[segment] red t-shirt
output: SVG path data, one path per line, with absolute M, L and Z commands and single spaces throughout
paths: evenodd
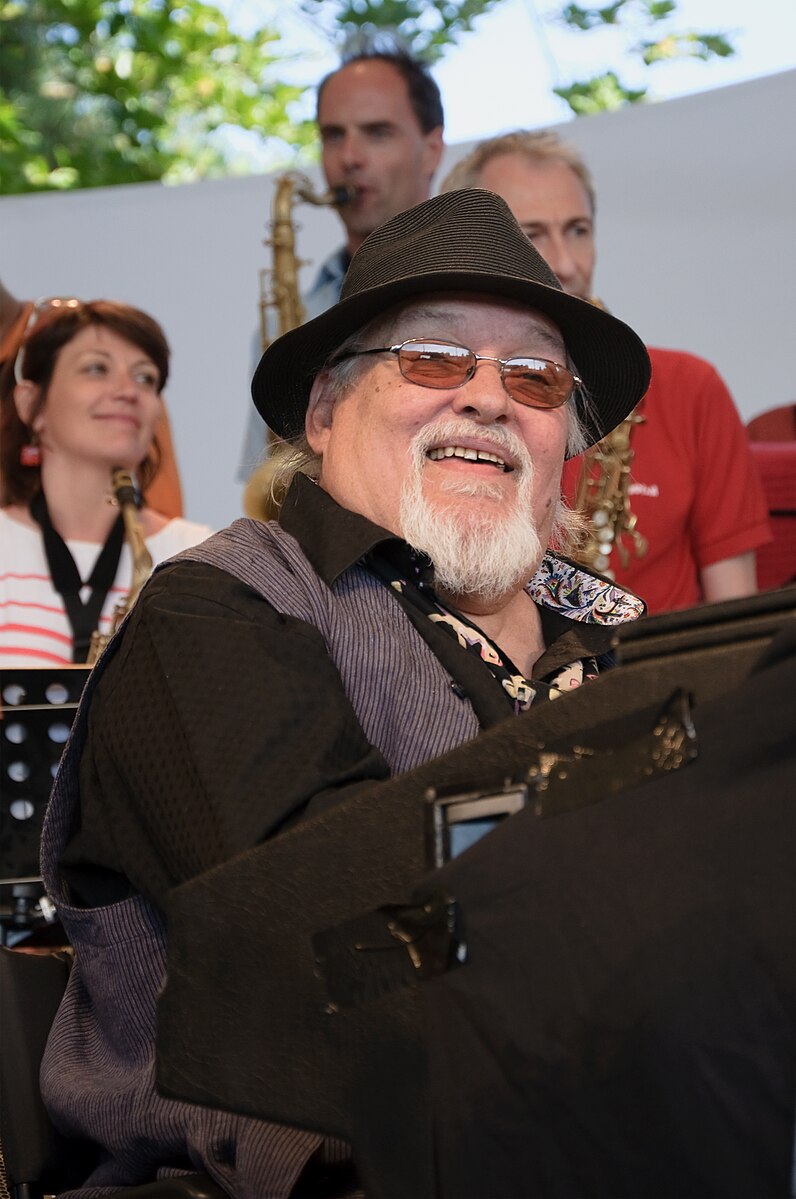
M 637 515 L 637 529 L 649 541 L 646 555 L 637 558 L 629 538 L 623 540 L 630 552 L 629 564 L 624 568 L 615 549 L 609 566 L 619 583 L 645 599 L 650 613 L 690 606 L 702 600 L 699 572 L 708 565 L 751 551 L 770 540 L 767 508 L 743 426 L 726 385 L 711 364 L 688 353 L 650 347 L 652 374 L 650 387 L 638 410 L 646 420 L 634 429 L 631 444 L 634 452 L 629 493 L 631 511 Z M 564 467 L 564 494 L 572 502 L 582 462 L 577 457 Z

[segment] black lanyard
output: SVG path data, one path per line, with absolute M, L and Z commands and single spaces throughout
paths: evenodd
M 124 538 L 124 523 L 120 512 L 94 565 L 91 575 L 85 584 L 81 580 L 76 564 L 65 542 L 53 526 L 43 492 L 39 491 L 30 502 L 30 513 L 42 530 L 47 563 L 54 589 L 62 596 L 73 635 L 72 662 L 83 663 L 87 658 L 92 634 L 97 627 L 106 598 L 116 576 Z M 89 599 L 84 603 L 80 594 L 84 586 L 90 589 Z

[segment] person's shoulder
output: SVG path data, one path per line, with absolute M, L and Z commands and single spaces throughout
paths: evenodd
M 237 576 L 215 563 L 180 555 L 167 559 L 159 564 L 142 592 L 134 612 L 151 627 L 190 615 L 227 619 L 236 615 L 246 619 L 262 618 L 263 598 Z
M 38 528 L 30 518 L 26 510 L 15 505 L 10 507 L 0 508 L 0 535 L 6 543 L 38 542 L 40 536 Z
M 697 403 L 715 403 L 727 408 L 733 402 L 728 388 L 717 368 L 706 359 L 687 351 L 656 347 L 648 347 L 652 370 L 650 386 L 644 402 L 647 407 L 655 406 L 659 408 L 664 401 L 668 408 L 690 409 Z
M 334 279 L 342 280 L 344 276 L 351 257 L 345 246 L 341 245 L 334 250 L 319 264 L 316 278 L 317 282 L 325 282 Z
M 305 319 L 310 320 L 317 316 L 337 302 L 346 270 L 348 257 L 344 247 L 339 247 L 320 264 L 311 287 L 301 296 L 305 311 Z
M 665 378 L 685 376 L 699 378 L 718 375 L 716 367 L 708 360 L 689 351 L 660 347 L 648 346 L 647 348 L 652 366 L 652 380 L 653 384 Z
M 158 567 L 156 575 L 196 578 L 208 572 L 211 579 L 218 572 L 256 587 L 261 574 L 269 577 L 278 573 L 281 566 L 285 541 L 292 541 L 275 522 L 262 522 L 246 518 L 240 518 L 218 532 L 180 518 L 169 523 L 177 528 L 163 530 L 161 535 L 169 533 L 173 540 L 172 546 L 157 538 L 148 539 L 147 544 Z
M 173 518 L 146 540 L 151 552 L 156 552 L 160 560 L 173 554 L 201 543 L 213 534 L 214 530 L 209 526 L 182 518 Z

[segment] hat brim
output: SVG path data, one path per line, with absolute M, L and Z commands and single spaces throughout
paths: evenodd
M 263 354 L 252 381 L 252 400 L 266 423 L 278 436 L 289 439 L 303 432 L 312 383 L 340 345 L 361 328 L 396 305 L 413 297 L 438 292 L 472 293 L 518 302 L 545 314 L 558 326 L 574 367 L 584 384 L 585 394 L 576 396 L 579 415 L 590 444 L 600 440 L 630 413 L 646 392 L 650 378 L 650 361 L 642 341 L 630 327 L 601 308 L 545 284 L 504 274 L 497 275 L 471 270 L 439 270 L 391 281 L 356 293 L 274 341 Z

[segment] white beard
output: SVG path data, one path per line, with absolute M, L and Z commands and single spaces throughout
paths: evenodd
M 498 426 L 477 430 L 479 438 L 487 440 L 498 455 L 507 452 L 515 464 L 514 477 L 516 481 L 515 498 L 497 509 L 493 501 L 505 495 L 501 487 L 485 478 L 451 479 L 442 488 L 454 498 L 449 506 L 430 502 L 423 493 L 423 474 L 428 465 L 427 450 L 440 443 L 455 444 L 475 432 L 472 422 L 454 419 L 422 429 L 411 442 L 412 469 L 402 491 L 400 511 L 401 533 L 409 544 L 427 554 L 434 564 L 437 588 L 450 595 L 495 599 L 524 586 L 532 577 L 544 553 L 532 513 L 534 466 L 526 446 L 516 435 Z M 457 496 L 473 497 L 472 505 L 455 501 Z M 481 496 L 487 500 L 486 504 L 476 503 Z

